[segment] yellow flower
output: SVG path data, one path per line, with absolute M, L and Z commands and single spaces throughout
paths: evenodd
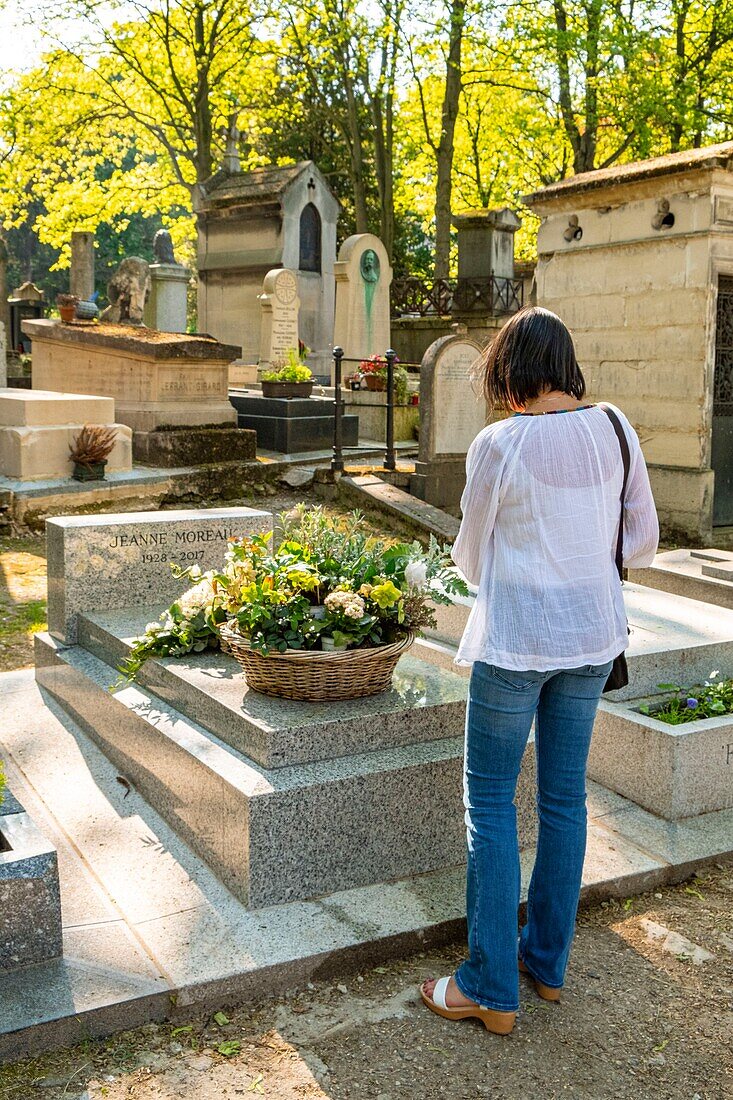
M 401 591 L 397 588 L 390 579 L 372 588 L 370 597 L 380 608 L 385 609 L 392 607 L 398 602 L 402 595 Z
M 364 597 L 370 597 L 373 589 L 372 585 L 368 583 L 363 583 L 358 590 L 358 594 Z

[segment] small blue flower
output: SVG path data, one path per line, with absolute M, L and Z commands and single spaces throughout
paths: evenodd
M 693 709 L 697 708 L 698 704 L 698 700 L 693 697 L 688 697 L 686 701 L 686 705 L 688 709 Z

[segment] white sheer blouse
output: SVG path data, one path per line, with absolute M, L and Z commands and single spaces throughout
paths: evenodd
M 605 663 L 624 650 L 629 643 L 622 591 L 614 561 L 623 473 L 620 447 L 611 422 L 603 409 L 594 406 L 564 413 L 534 416 L 518 415 L 488 426 L 474 439 L 467 456 L 467 482 L 461 503 L 463 519 L 451 556 L 468 581 L 478 586 L 478 594 L 458 650 L 456 663 L 464 665 L 480 660 L 506 669 L 543 671 Z M 636 433 L 622 412 L 612 406 L 626 431 L 631 459 L 624 514 L 624 561 L 626 566 L 641 567 L 651 564 L 657 548 L 659 528 L 646 467 Z

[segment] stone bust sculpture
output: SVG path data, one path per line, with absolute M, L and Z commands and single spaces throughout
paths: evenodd
M 366 249 L 361 256 L 360 265 L 360 272 L 365 282 L 370 283 L 375 283 L 379 280 L 380 274 L 380 262 L 377 253 L 372 249 Z
M 112 323 L 119 323 L 135 325 L 142 325 L 145 304 L 150 294 L 151 284 L 149 268 L 147 262 L 137 257 L 130 257 L 123 260 L 113 275 L 108 285 L 108 294 L 110 305 L 101 313 L 100 320 Z
M 153 242 L 153 251 L 156 262 L 162 264 L 176 264 L 171 237 L 169 230 L 163 229 L 159 229 L 156 233 Z

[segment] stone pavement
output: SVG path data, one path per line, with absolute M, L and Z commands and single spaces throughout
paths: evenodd
M 4 713 L 2 744 L 12 787 L 42 831 L 58 847 L 64 924 L 65 959 L 0 978 L 0 1058 L 8 1058 L 195 1010 L 214 1010 L 224 1003 L 257 1001 L 307 983 L 389 960 L 416 949 L 453 940 L 462 933 L 464 905 L 462 867 L 253 911 L 245 908 L 173 832 L 91 741 L 56 706 L 45 701 L 29 670 L 0 676 Z M 733 810 L 669 823 L 593 783 L 589 800 L 591 819 L 583 893 L 585 901 L 627 895 L 678 879 L 733 848 Z M 533 854 L 524 856 L 525 872 Z

